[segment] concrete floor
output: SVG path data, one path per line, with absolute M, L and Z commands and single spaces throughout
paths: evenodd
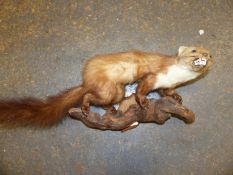
M 31 96 L 43 97 L 49 94 L 54 94 L 66 88 L 71 87 L 81 82 L 81 72 L 84 61 L 96 54 L 115 52 L 127 50 L 134 48 L 149 51 L 157 51 L 169 54 L 175 54 L 180 45 L 201 45 L 211 50 L 214 61 L 212 69 L 208 75 L 195 83 L 178 89 L 184 100 L 184 104 L 189 107 L 196 113 L 197 119 L 193 125 L 187 125 L 176 119 L 172 119 L 162 126 L 150 124 L 141 125 L 137 128 L 125 133 L 106 131 L 100 131 L 87 128 L 80 122 L 68 119 L 58 126 L 50 129 L 40 129 L 22 128 L 12 129 L 0 128 L 0 175 L 69 175 L 82 174 L 141 175 L 229 175 L 233 175 L 233 89 L 232 72 L 233 58 L 233 0 L 188 1 L 180 0 L 169 1 L 137 0 L 120 1 L 108 0 L 102 1 L 88 0 L 60 0 L 56 1 L 48 0 L 35 1 L 25 0 L 18 1 L 10 0 L 2 0 L 0 4 L 0 98 Z M 205 31 L 204 36 L 197 33 L 201 28 Z

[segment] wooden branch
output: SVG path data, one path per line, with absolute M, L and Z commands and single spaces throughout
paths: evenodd
M 119 107 L 116 113 L 110 113 L 106 112 L 102 117 L 99 113 L 90 112 L 88 116 L 85 116 L 82 112 L 80 108 L 73 108 L 69 110 L 69 113 L 72 118 L 82 121 L 88 127 L 102 130 L 106 130 L 123 131 L 137 127 L 141 123 L 151 123 L 164 124 L 172 116 L 178 118 L 182 120 L 186 123 L 190 123 L 194 122 L 195 118 L 195 114 L 190 110 L 185 107 L 177 101 L 170 97 L 163 97 L 157 100 L 149 100 L 149 105 L 147 109 L 143 109 L 136 103 L 134 95 L 129 96 L 131 97 L 126 98 L 121 102 Z

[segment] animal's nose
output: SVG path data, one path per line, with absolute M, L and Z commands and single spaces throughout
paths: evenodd
M 203 56 L 207 57 L 208 55 L 208 53 L 202 53 Z

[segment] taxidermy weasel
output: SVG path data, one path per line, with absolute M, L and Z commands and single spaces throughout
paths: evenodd
M 46 127 L 54 125 L 58 123 L 63 119 L 70 108 L 80 104 L 84 114 L 88 114 L 89 110 L 91 104 L 111 108 L 111 105 L 119 102 L 124 98 L 125 90 L 125 85 L 138 81 L 138 85 L 136 91 L 136 97 L 137 101 L 141 107 L 146 108 L 148 104 L 145 96 L 151 91 L 159 89 L 162 96 L 170 95 L 168 96 L 179 97 L 173 89 L 177 86 L 189 81 L 195 79 L 207 71 L 211 62 L 211 56 L 209 51 L 200 47 L 187 47 L 181 46 L 178 51 L 178 54 L 174 56 L 169 56 L 156 53 L 150 53 L 139 51 L 134 51 L 95 56 L 85 64 L 83 74 L 83 84 L 79 86 L 69 89 L 55 96 L 51 96 L 44 100 L 41 100 L 33 98 L 28 98 L 8 100 L 0 100 L 0 123 L 4 125 L 10 126 L 14 125 L 19 126 L 27 125 L 32 126 Z

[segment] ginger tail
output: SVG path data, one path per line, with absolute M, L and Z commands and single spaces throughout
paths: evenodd
M 25 98 L 13 100 L 0 100 L 0 124 L 3 124 L 3 126 L 28 126 L 45 127 L 49 127 L 57 124 L 61 122 L 65 118 L 66 114 L 70 108 L 75 106 L 75 105 L 79 104 L 83 97 L 87 92 L 88 90 L 83 88 L 82 86 L 77 86 L 79 87 L 74 87 L 63 92 L 57 95 L 48 97 L 46 100 L 41 100 L 34 98 Z

